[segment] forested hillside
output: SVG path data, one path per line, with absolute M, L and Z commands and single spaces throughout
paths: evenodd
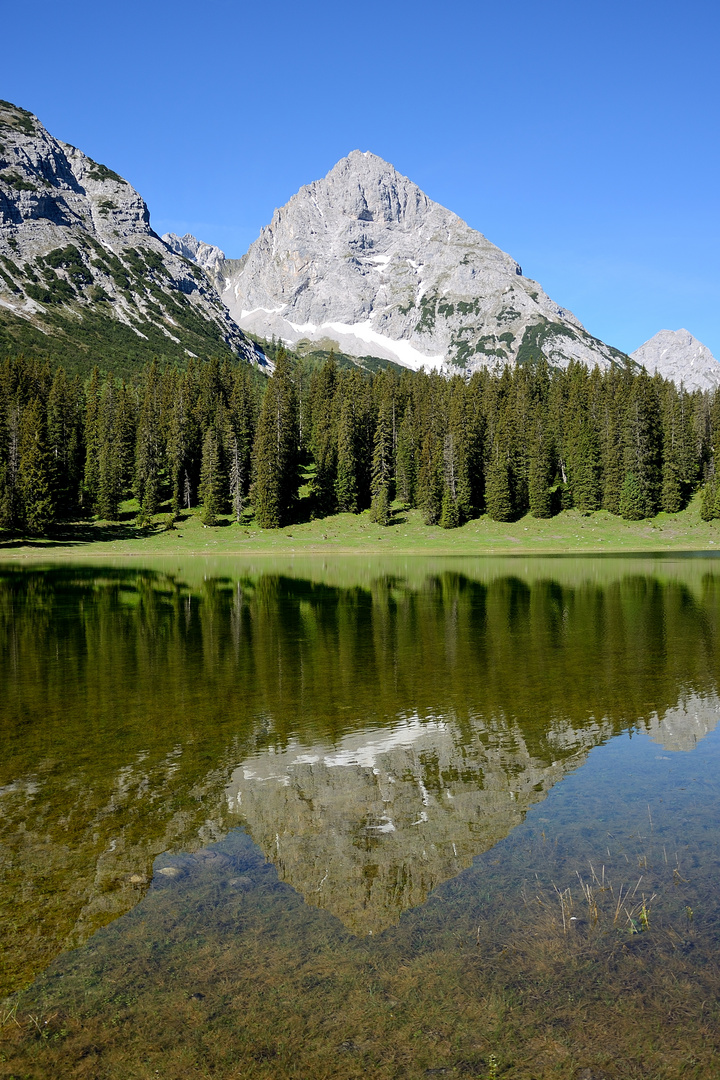
M 333 358 L 316 368 L 279 350 L 274 375 L 267 379 L 245 363 L 190 361 L 185 370 L 150 364 L 131 382 L 94 372 L 86 382 L 36 361 L 9 358 L 0 368 L 0 527 L 22 534 L 44 534 L 60 521 L 94 517 L 116 521 L 123 501 L 136 497 L 138 523 L 149 525 L 161 511 L 168 521 L 197 506 L 209 527 L 224 513 L 269 529 L 307 518 L 368 509 L 378 525 L 390 524 L 395 503 L 419 507 L 426 523 L 451 528 L 483 513 L 500 522 L 527 514 L 545 518 L 571 506 L 586 514 L 602 508 L 630 520 L 681 510 L 700 483 L 704 485 L 703 518 L 720 516 L 715 490 L 715 462 L 720 451 L 720 393 L 688 393 L 657 376 L 616 368 L 601 372 L 573 363 L 566 371 L 553 371 L 543 362 L 493 373 L 481 369 L 469 379 L 395 370 L 372 372 L 339 367 Z

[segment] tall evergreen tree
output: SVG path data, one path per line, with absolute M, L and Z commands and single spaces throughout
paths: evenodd
M 421 447 L 417 486 L 417 503 L 421 511 L 425 524 L 432 525 L 439 523 L 442 512 L 442 505 L 444 490 L 444 472 L 443 443 L 440 438 L 434 431 L 430 430 L 425 436 Z
M 234 519 L 240 523 L 250 488 L 252 449 L 255 427 L 254 400 L 251 387 L 248 368 L 239 366 L 235 374 L 228 413 L 226 435 L 230 490 Z
M 655 386 L 644 370 L 633 381 L 625 413 L 623 436 L 624 464 L 625 476 L 621 490 L 620 511 L 623 517 L 633 521 L 652 516 L 658 511 L 661 485 L 661 463 L 662 431 Z
M 297 491 L 298 435 L 297 404 L 290 360 L 282 348 L 278 352 L 275 370 L 268 382 L 258 422 L 254 454 L 254 501 L 257 524 L 263 528 L 276 528 L 291 522 Z
M 533 417 L 530 450 L 528 494 L 529 508 L 531 515 L 536 518 L 548 518 L 552 516 L 552 497 L 551 493 L 552 469 L 548 444 L 549 440 L 542 408 L 536 407 Z
M 117 390 L 114 377 L 110 376 L 105 381 L 102 388 L 98 413 L 98 485 L 95 500 L 96 510 L 100 517 L 116 521 L 123 493 L 122 472 L 122 463 L 116 424 L 117 418 Z
M 410 506 L 415 504 L 417 477 L 417 435 L 414 405 L 411 400 L 406 408 L 399 427 L 396 460 L 396 483 L 397 495 L 399 499 Z
M 56 372 L 48 397 L 47 412 L 47 427 L 48 451 L 51 457 L 55 511 L 60 518 L 69 518 L 78 511 L 84 463 L 82 400 L 81 387 L 78 380 L 71 382 L 61 366 Z
M 496 436 L 486 474 L 486 482 L 485 501 L 488 514 L 494 521 L 507 522 L 513 520 L 515 513 L 513 504 L 510 480 L 510 468 L 507 457 L 507 450 L 502 444 L 500 437 Z
M 36 398 L 23 410 L 20 431 L 18 482 L 22 505 L 22 522 L 29 535 L 44 535 L 54 521 L 54 509 L 52 495 L 52 468 L 51 459 L 47 449 L 45 413 L 41 402 Z
M 601 507 L 602 492 L 600 448 L 596 434 L 587 418 L 580 425 L 574 453 L 572 491 L 574 504 L 579 511 L 586 514 L 597 510 Z
M 210 425 L 207 430 L 203 442 L 199 494 L 202 504 L 201 520 L 205 526 L 213 526 L 217 524 L 217 517 L 222 512 L 224 499 L 223 494 L 224 481 L 220 448 L 220 443 L 215 425 Z
M 309 445 L 316 467 L 313 488 L 315 508 L 320 515 L 333 513 L 337 505 L 338 433 L 335 401 L 339 371 L 333 354 L 330 358 L 311 378 L 308 398 L 310 407 L 309 428 Z
M 394 473 L 394 449 L 393 445 L 394 429 L 394 399 L 388 387 L 381 400 L 375 432 L 372 468 L 371 491 L 372 497 L 371 518 L 379 524 L 388 525 L 390 520 L 390 505 L 393 497 Z
M 98 368 L 94 366 L 86 392 L 85 437 L 85 459 L 83 493 L 83 507 L 86 513 L 94 513 L 97 506 L 97 496 L 99 485 L 100 466 L 99 462 L 100 440 L 99 415 L 100 407 L 100 377 Z
M 143 399 L 137 426 L 135 472 L 135 493 L 140 505 L 138 520 L 144 524 L 150 523 L 158 508 L 161 495 L 161 472 L 163 464 L 163 435 L 161 423 L 161 387 L 157 364 L 154 360 L 145 374 Z

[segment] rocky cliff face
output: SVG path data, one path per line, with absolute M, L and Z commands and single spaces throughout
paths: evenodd
M 688 391 L 714 389 L 720 385 L 720 365 L 708 348 L 696 339 L 685 328 L 675 331 L 661 330 L 632 354 L 632 359 L 645 368 L 651 374 L 656 372 L 678 384 L 682 383 Z
M 170 249 L 151 229 L 147 205 L 131 185 L 110 169 L 95 162 L 75 148 L 52 137 L 33 115 L 8 103 L 0 101 L 0 338 L 21 343 L 55 339 L 82 349 L 98 347 L 100 361 L 109 359 L 103 345 L 137 353 L 179 357 L 231 352 L 257 364 L 265 359 L 235 324 L 207 277 L 194 262 Z
M 525 277 L 518 263 L 447 209 L 430 200 L 417 186 L 376 155 L 354 151 L 336 165 L 324 179 L 303 188 L 279 211 L 239 263 L 215 269 L 215 278 L 232 316 L 243 327 L 269 339 L 273 334 L 293 344 L 303 339 L 332 343 L 353 356 L 374 355 L 416 368 L 451 366 L 468 370 L 545 356 L 552 365 L 564 367 L 573 359 L 605 368 L 625 357 L 589 335 L 574 315 L 551 300 L 537 283 Z

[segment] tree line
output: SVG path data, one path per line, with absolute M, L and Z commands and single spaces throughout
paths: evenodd
M 223 514 L 270 529 L 312 517 L 367 510 L 378 525 L 390 524 L 397 503 L 419 508 L 426 523 L 452 528 L 486 512 L 495 521 L 511 521 L 527 513 L 543 519 L 571 506 L 586 514 L 602 508 L 632 521 L 682 509 L 701 484 L 703 518 L 720 517 L 720 487 L 715 472 L 720 453 L 720 392 L 690 392 L 629 366 L 602 371 L 574 363 L 565 370 L 552 370 L 544 361 L 495 372 L 481 370 L 468 378 L 389 369 L 372 374 L 329 359 L 320 366 L 310 366 L 279 349 L 273 375 L 268 380 L 243 363 L 191 360 L 184 369 L 150 363 L 131 382 L 94 370 L 87 382 L 37 361 L 13 357 L 0 365 L 0 527 L 20 533 L 44 535 L 55 523 L 93 517 L 117 521 L 123 501 L 136 498 L 138 525 L 148 525 L 164 510 L 169 524 L 184 512 L 199 507 L 204 525 L 213 526 Z

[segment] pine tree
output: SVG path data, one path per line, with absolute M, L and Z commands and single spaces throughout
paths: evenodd
M 417 503 L 422 513 L 424 524 L 433 525 L 439 522 L 442 511 L 442 503 L 444 488 L 444 473 L 443 444 L 438 436 L 431 430 L 426 434 L 421 447 L 417 487 Z
M 217 515 L 223 511 L 223 484 L 222 465 L 218 435 L 214 425 L 208 428 L 203 443 L 199 493 L 202 504 L 201 522 L 207 526 L 213 526 L 217 524 Z
M 154 360 L 146 372 L 143 399 L 137 426 L 135 468 L 135 493 L 140 505 L 138 520 L 141 525 L 150 524 L 158 509 L 160 499 L 161 471 L 163 464 L 164 441 L 161 420 L 161 387 L 158 373 L 157 364 Z
M 123 494 L 122 467 L 116 423 L 117 419 L 117 390 L 114 379 L 111 375 L 105 381 L 102 388 L 98 417 L 99 448 L 98 453 L 99 472 L 96 499 L 96 508 L 99 516 L 108 520 L 117 520 L 120 502 Z
M 396 477 L 397 495 L 400 500 L 410 506 L 415 505 L 415 500 L 417 477 L 417 438 L 415 413 L 412 401 L 406 407 L 399 427 L 396 460 Z
M 371 506 L 371 519 L 382 525 L 390 524 L 390 505 L 392 500 L 394 480 L 393 470 L 394 456 L 393 450 L 394 418 L 394 399 L 388 391 L 381 399 L 374 440 L 371 486 L 372 501 Z
M 545 418 L 542 406 L 536 406 L 533 417 L 530 450 L 528 487 L 529 510 L 533 517 L 542 519 L 552 517 L 552 497 L 550 488 L 552 479 L 552 470 L 548 445 L 549 438 L 545 428 Z
M 510 472 L 505 449 L 501 444 L 500 438 L 496 437 L 487 470 L 486 479 L 485 501 L 488 514 L 493 520 L 503 522 L 511 521 L 515 518 L 510 482 Z
M 29 535 L 45 535 L 54 520 L 52 493 L 51 459 L 47 449 L 45 414 L 41 403 L 36 397 L 23 411 L 20 430 L 20 447 L 18 473 L 18 486 L 22 503 L 21 519 Z
M 98 368 L 94 366 L 86 392 L 85 434 L 85 460 L 83 490 L 83 507 L 86 513 L 92 514 L 96 511 L 100 469 L 99 460 L 100 437 L 99 422 L 100 398 L 100 378 Z
M 319 371 L 312 373 L 308 397 L 310 417 L 309 446 L 316 468 L 313 484 L 313 493 L 316 512 L 322 515 L 334 513 L 337 503 L 338 436 L 335 398 L 336 394 L 338 370 L 333 354 Z
M 56 372 L 48 398 L 47 413 L 48 451 L 51 457 L 55 511 L 58 517 L 69 518 L 76 513 L 79 505 L 84 459 L 81 389 L 79 383 L 69 381 L 64 369 L 60 367 Z
M 292 519 L 297 490 L 298 440 L 297 405 L 290 361 L 282 347 L 278 352 L 275 370 L 267 385 L 258 422 L 254 458 L 254 503 L 257 523 L 262 528 L 277 528 L 288 523 Z
M 575 448 L 572 486 L 574 506 L 582 513 L 587 514 L 600 509 L 602 494 L 600 450 L 596 435 L 589 422 L 585 421 L 581 424 Z
M 658 510 L 661 486 L 661 448 L 662 432 L 655 386 L 644 370 L 633 381 L 626 410 L 623 435 L 624 463 L 625 474 L 620 497 L 620 514 L 631 521 L 653 516 Z
M 445 487 L 443 494 L 441 514 L 439 523 L 442 528 L 449 529 L 457 528 L 461 524 L 459 515 L 457 502 L 449 488 Z
M 717 493 L 715 480 L 714 477 L 708 479 L 703 486 L 701 495 L 700 514 L 702 521 L 708 521 L 713 520 L 717 515 L 716 507 L 717 501 Z

